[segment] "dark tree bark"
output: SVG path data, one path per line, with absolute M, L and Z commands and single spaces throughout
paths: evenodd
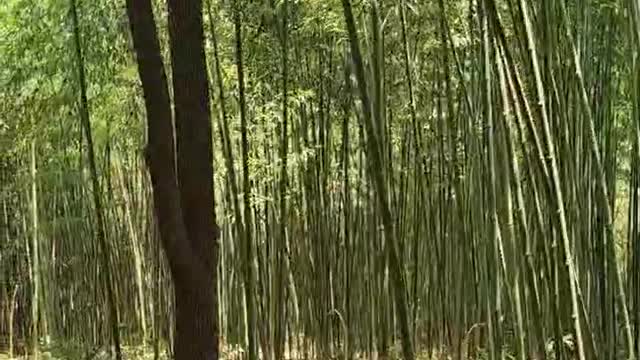
M 216 250 L 217 231 L 214 215 L 212 134 L 210 114 L 207 73 L 205 60 L 202 11 L 202 0 L 168 0 L 169 8 L 169 25 L 172 63 L 178 167 L 178 179 L 182 209 L 182 214 L 190 244 L 204 267 L 204 271 L 196 284 L 176 284 L 176 291 L 184 293 L 184 297 L 176 297 L 176 333 L 189 334 L 184 341 L 176 342 L 176 359 L 182 354 L 191 359 L 208 359 L 217 358 L 217 347 L 210 346 L 217 334 L 216 297 L 214 277 L 216 273 Z M 198 336 L 204 343 L 193 342 Z M 192 290 L 196 290 L 196 296 L 189 296 Z
M 215 222 L 214 207 L 211 128 L 203 40 L 201 0 L 168 0 L 176 128 L 174 140 L 170 99 L 150 0 L 127 0 L 127 9 L 148 118 L 148 143 L 145 155 L 152 181 L 155 211 L 163 247 L 170 265 L 175 291 L 175 321 L 176 327 L 174 349 L 175 359 L 218 359 L 218 337 L 216 285 L 217 247 L 219 232 Z

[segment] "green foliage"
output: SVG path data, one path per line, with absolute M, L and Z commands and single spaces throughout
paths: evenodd
M 526 133 L 518 137 L 514 106 L 501 97 L 497 64 L 484 64 L 482 50 L 482 15 L 471 0 L 444 1 L 444 12 L 437 1 L 378 1 L 383 45 L 379 59 L 374 52 L 370 1 L 353 1 L 369 93 L 375 94 L 375 79 L 381 82 L 383 101 L 374 110 L 382 120 L 383 163 L 369 169 L 362 110 L 340 0 L 288 0 L 287 27 L 283 27 L 285 1 L 211 1 L 212 20 L 205 14 L 206 49 L 211 85 L 217 215 L 222 230 L 220 275 L 221 331 L 231 347 L 243 343 L 242 264 L 238 227 L 242 220 L 235 218 L 232 189 L 217 127 L 220 109 L 209 27 L 215 24 L 235 174 L 241 179 L 239 105 L 232 10 L 235 3 L 241 7 L 248 121 L 249 160 L 256 274 L 260 340 L 269 344 L 277 257 L 275 244 L 279 244 L 283 96 L 282 41 L 286 30 L 288 42 L 288 129 L 287 180 L 286 257 L 290 267 L 283 283 L 297 291 L 298 304 L 287 294 L 288 330 L 312 338 L 318 351 L 341 350 L 349 336 L 322 315 L 336 309 L 348 316 L 355 348 L 378 347 L 387 339 L 393 356 L 399 353 L 393 344 L 394 306 L 385 298 L 390 294 L 384 249 L 388 244 L 371 175 L 383 174 L 403 264 L 419 344 L 446 352 L 456 347 L 456 335 L 487 321 L 487 308 L 501 315 L 502 347 L 517 354 L 520 334 L 516 325 L 513 274 L 519 270 L 527 325 L 545 328 L 545 344 L 552 344 L 557 324 L 562 335 L 572 329 L 570 309 L 563 301 L 569 296 L 563 249 L 558 251 L 557 201 L 542 167 L 552 161 L 545 145 L 538 164 L 532 134 L 543 127 L 530 53 L 516 1 L 495 1 L 512 60 L 500 59 L 503 52 L 495 24 L 490 24 L 491 59 L 512 63 L 524 88 L 508 91 L 520 104 Z M 68 1 L 2 0 L 0 10 L 0 239 L 0 279 L 8 274 L 10 285 L 30 282 L 30 186 L 35 180 L 39 199 L 41 260 L 46 277 L 42 308 L 54 341 L 41 358 L 82 358 L 95 341 L 106 342 L 105 297 L 99 285 L 105 270 L 99 263 L 86 163 L 86 146 L 79 127 L 79 84 Z M 88 87 L 88 103 L 107 218 L 107 232 L 114 254 L 111 261 L 125 339 L 129 345 L 171 338 L 165 315 L 173 312 L 166 266 L 158 247 L 149 181 L 141 155 L 146 139 L 146 116 L 123 1 L 78 1 Z M 587 118 L 580 106 L 579 87 L 571 61 L 571 43 L 564 32 L 557 2 L 527 2 L 533 15 L 533 26 L 564 198 L 573 256 L 591 327 L 600 348 L 623 346 L 607 343 L 600 329 L 623 318 L 613 290 L 612 265 L 602 251 L 604 208 L 599 200 L 593 153 L 587 141 Z M 637 175 L 638 84 L 634 80 L 638 53 L 629 8 L 616 0 L 566 1 L 570 28 L 580 54 L 586 90 L 614 204 L 615 251 L 633 299 L 640 285 L 632 285 L 636 246 L 633 240 L 634 179 Z M 167 75 L 170 79 L 166 3 L 153 1 Z M 521 172 L 520 184 L 512 184 L 505 124 L 514 126 L 514 159 Z M 535 287 L 527 283 L 524 250 L 529 237 Z M 516 187 L 523 191 L 527 230 L 517 220 Z M 20 314 L 28 313 L 29 286 L 20 289 Z M 402 40 L 400 5 L 406 5 L 407 44 Z M 30 144 L 35 144 L 37 173 L 34 180 L 30 172 Z M 130 348 L 132 356 L 149 357 L 153 348 Z M 471 347 L 488 348 L 486 329 Z M 490 105 L 496 125 L 490 131 L 484 112 Z M 534 290 L 540 295 L 542 314 L 535 318 Z M 489 138 L 495 143 L 495 168 L 489 163 Z M 420 337 L 428 332 L 447 344 L 428 343 Z M 373 70 L 376 58 L 384 65 L 380 80 Z M 489 207 L 489 190 L 495 186 L 496 209 Z M 133 302 L 140 290 L 151 305 Z M 494 211 L 500 236 L 491 237 Z M 616 311 L 609 319 L 599 310 L 606 306 Z M 485 80 L 494 86 L 485 104 Z M 415 110 L 415 129 L 409 93 L 410 79 Z M 147 333 L 143 332 L 139 314 L 146 313 Z M 478 352 L 478 359 L 491 358 L 486 348 Z M 494 184 L 490 184 L 489 169 L 498 172 Z M 343 135 L 348 130 L 349 151 L 345 151 Z

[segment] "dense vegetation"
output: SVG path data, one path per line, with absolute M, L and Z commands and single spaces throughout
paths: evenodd
M 109 353 L 116 358 L 173 357 L 179 360 L 245 357 L 249 359 L 391 357 L 411 359 L 635 359 L 640 353 L 640 7 L 638 0 L 395 0 L 181 0 L 1 1 L 0 12 L 0 355 L 81 359 Z

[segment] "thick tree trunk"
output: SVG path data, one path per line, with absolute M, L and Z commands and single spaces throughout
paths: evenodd
M 175 284 L 175 291 L 176 323 L 176 334 L 174 346 L 175 359 L 213 360 L 218 358 L 217 327 L 213 324 L 216 318 L 214 308 L 214 289 L 211 285 L 201 284 L 198 286 L 195 281 L 188 284 Z
M 205 60 L 202 11 L 202 0 L 168 0 L 169 10 L 169 25 L 173 79 L 178 167 L 178 179 L 184 223 L 190 245 L 204 267 L 197 278 L 182 284 L 176 283 L 176 336 L 175 351 L 176 359 L 217 359 L 217 342 L 212 341 L 217 338 L 218 328 L 216 311 L 217 307 L 216 278 L 217 244 L 218 234 L 214 214 L 212 132 L 210 114 L 207 73 Z
M 156 217 L 164 250 L 169 262 L 175 290 L 175 328 L 174 354 L 176 360 L 213 360 L 218 358 L 218 338 L 216 282 L 217 244 L 219 233 L 215 224 L 213 182 L 211 125 L 209 115 L 208 85 L 204 55 L 201 6 L 201 0 L 168 0 L 175 109 L 177 152 L 177 171 L 174 159 L 174 141 L 170 99 L 150 0 L 127 0 L 127 8 L 144 96 L 148 120 L 149 143 L 145 154 L 151 176 Z

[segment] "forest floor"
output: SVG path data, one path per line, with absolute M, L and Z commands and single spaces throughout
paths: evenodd
M 112 360 L 111 355 L 105 351 L 101 351 L 94 353 L 85 352 L 81 353 L 70 351 L 65 352 L 57 351 L 47 351 L 45 350 L 40 353 L 40 360 Z M 123 358 L 129 360 L 150 360 L 154 359 L 154 354 L 153 349 L 145 349 L 141 347 L 139 348 L 124 348 Z M 427 353 L 417 354 L 416 360 L 448 360 L 453 358 L 445 355 L 435 355 L 431 359 Z M 238 360 L 243 358 L 242 353 L 238 352 L 228 352 L 224 351 L 220 358 L 226 360 Z M 26 360 L 32 358 L 24 354 L 10 358 L 7 353 L 0 352 L 0 360 Z M 161 360 L 167 360 L 170 358 L 165 354 L 161 354 L 158 359 Z M 285 359 L 290 360 L 304 359 L 304 357 L 285 357 Z M 400 358 L 395 356 L 389 356 L 386 360 L 394 360 Z M 365 356 L 357 356 L 353 359 L 369 359 Z M 374 355 L 373 360 L 380 360 L 383 358 Z
M 112 360 L 111 356 L 107 351 L 103 350 L 91 352 L 89 351 L 81 351 L 78 349 L 64 349 L 60 348 L 56 349 L 43 349 L 40 354 L 40 360 Z M 153 349 L 142 347 L 125 347 L 123 350 L 123 359 L 132 360 L 151 360 L 155 358 Z M 229 360 L 238 360 L 243 358 L 243 351 L 223 349 L 220 359 Z M 417 354 L 416 360 L 447 360 L 452 358 L 445 355 L 437 355 L 431 358 L 427 353 Z M 0 360 L 26 360 L 32 357 L 21 354 L 10 358 L 8 354 L 0 351 Z M 290 360 L 304 359 L 304 356 L 285 356 L 285 359 Z M 170 358 L 164 353 L 159 356 L 158 360 L 167 360 Z M 354 359 L 370 359 L 362 353 L 362 356 L 355 356 Z M 389 360 L 400 359 L 395 354 L 385 359 Z M 382 358 L 374 355 L 371 359 L 376 360 L 382 360 Z
M 110 360 L 114 358 L 106 348 L 98 348 L 90 349 L 75 343 L 54 343 L 49 345 L 41 345 L 39 360 Z M 157 358 L 153 346 L 122 346 L 122 358 L 128 360 L 170 360 L 165 348 L 160 348 Z M 7 344 L 0 343 L 0 360 L 22 360 L 33 359 L 25 354 L 25 341 L 15 341 L 14 346 L 14 358 L 9 357 Z M 220 359 L 227 360 L 242 360 L 246 354 L 240 346 L 227 344 L 221 340 L 221 353 Z M 353 359 L 390 360 L 401 359 L 400 348 L 398 344 L 390 348 L 387 356 L 380 356 L 376 353 L 359 353 L 353 355 Z M 416 360 L 449 360 L 455 358 L 442 351 L 436 351 L 432 353 L 428 351 L 417 351 Z M 321 359 L 313 354 L 300 351 L 286 347 L 284 357 L 287 360 Z M 336 353 L 326 359 L 333 360 L 344 358 L 340 353 Z M 477 359 L 485 359 L 481 354 Z

